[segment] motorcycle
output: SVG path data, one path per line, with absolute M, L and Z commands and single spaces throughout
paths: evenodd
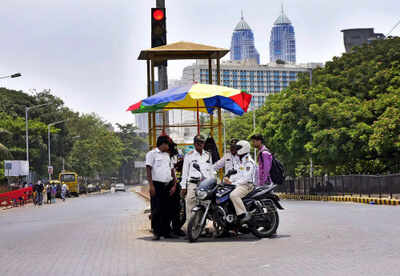
M 280 199 L 273 191 L 276 185 L 269 187 L 257 187 L 245 197 L 242 199 L 247 211 L 251 214 L 251 220 L 245 224 L 241 224 L 237 216 L 229 195 L 237 186 L 224 183 L 218 184 L 216 178 L 209 178 L 200 182 L 195 192 L 197 201 L 197 205 L 192 209 L 192 213 L 188 225 L 188 229 L 187 233 L 189 242 L 194 242 L 198 239 L 204 228 L 207 220 L 212 221 L 215 231 L 213 236 L 219 237 L 227 233 L 232 230 L 246 234 L 251 233 L 259 238 L 265 238 L 270 237 L 275 234 L 279 225 L 279 215 L 277 209 L 283 210 L 284 208 L 279 204 Z M 225 177 L 229 177 L 237 172 L 231 169 Z M 194 168 L 202 174 L 198 165 L 194 164 Z

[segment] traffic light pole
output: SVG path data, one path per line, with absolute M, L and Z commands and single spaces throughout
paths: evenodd
M 159 87 L 159 91 L 162 91 L 168 89 L 168 82 L 167 67 L 163 65 L 159 65 L 158 68 L 158 77 Z M 165 8 L 165 0 L 156 0 L 156 8 Z M 167 124 L 168 126 L 168 113 L 169 112 L 165 111 L 162 113 L 163 117 L 163 125 Z

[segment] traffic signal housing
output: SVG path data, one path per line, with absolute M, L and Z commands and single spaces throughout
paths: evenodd
M 151 45 L 152 48 L 165 45 L 167 44 L 166 35 L 166 12 L 165 14 L 166 9 L 164 8 L 152 8 L 151 11 L 152 24 L 151 35 L 152 38 Z

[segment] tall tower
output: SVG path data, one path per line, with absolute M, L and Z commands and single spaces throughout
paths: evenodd
M 271 31 L 270 42 L 270 62 L 276 62 L 277 60 L 281 60 L 292 64 L 296 63 L 296 52 L 295 33 L 294 28 L 291 22 L 284 12 L 283 6 L 282 4 L 281 12 L 280 16 L 275 20 L 274 25 Z
M 235 28 L 232 35 L 231 46 L 231 60 L 242 60 L 251 59 L 256 60 L 257 64 L 261 63 L 260 62 L 260 57 L 254 43 L 254 36 L 253 32 L 250 27 L 244 19 L 242 11 L 241 19 Z

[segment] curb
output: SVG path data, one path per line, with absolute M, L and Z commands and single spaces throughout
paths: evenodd
M 144 198 L 149 201 L 150 201 L 150 196 L 149 195 L 144 193 L 140 191 L 136 191 L 134 190 L 133 192 Z
M 282 199 L 301 200 L 324 201 L 347 202 L 362 203 L 366 204 L 387 205 L 396 206 L 400 205 L 400 200 L 396 199 L 380 198 L 362 197 L 352 196 L 330 196 L 308 195 L 295 195 L 291 194 L 277 193 Z

